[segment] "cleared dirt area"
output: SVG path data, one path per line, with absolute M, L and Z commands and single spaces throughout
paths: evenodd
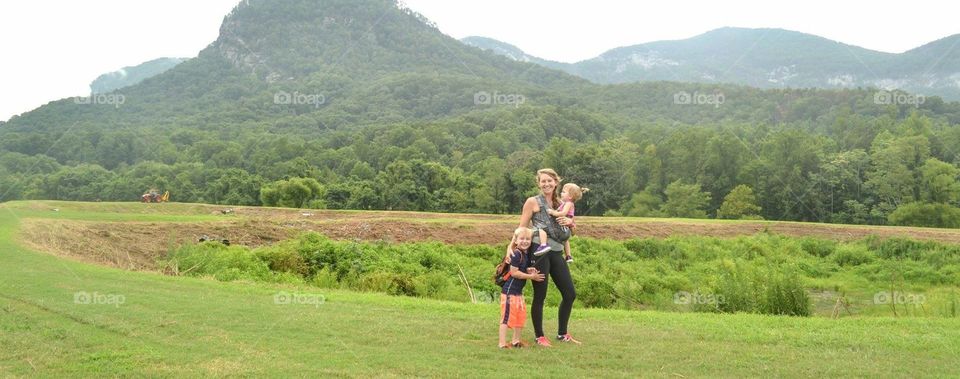
M 505 244 L 517 222 L 516 215 L 482 215 L 398 212 L 325 211 L 248 207 L 184 206 L 164 206 L 143 208 L 144 213 L 176 213 L 218 215 L 223 220 L 207 222 L 102 222 L 41 219 L 24 219 L 21 226 L 20 241 L 31 248 L 94 263 L 134 270 L 156 270 L 158 261 L 179 245 L 197 242 L 202 235 L 217 240 L 227 239 L 232 243 L 255 247 L 271 244 L 305 231 L 316 231 L 334 239 L 390 242 L 433 241 L 456 244 Z M 785 222 L 728 222 L 680 220 L 578 217 L 578 237 L 625 239 L 640 237 L 663 238 L 682 235 L 732 237 L 766 232 L 798 237 L 807 236 L 838 240 L 854 240 L 873 235 L 883 238 L 904 237 L 960 244 L 960 230 L 946 229 L 857 226 Z M 109 205 L 95 206 L 94 212 L 122 212 L 121 208 Z

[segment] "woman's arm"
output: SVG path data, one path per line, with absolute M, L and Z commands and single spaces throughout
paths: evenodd
M 520 220 L 519 227 L 525 227 L 529 228 L 531 225 L 531 219 L 537 205 L 537 200 L 533 197 L 529 197 L 525 202 L 522 211 Z
M 565 217 L 557 217 L 556 219 L 559 225 L 570 227 L 571 231 L 575 232 L 577 227 L 576 226 L 573 222 L 571 218 L 567 217 L 563 216 Z

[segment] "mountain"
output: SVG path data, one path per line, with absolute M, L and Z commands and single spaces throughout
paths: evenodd
M 531 173 L 544 166 L 559 169 L 567 179 L 594 189 L 579 208 L 584 215 L 631 214 L 662 202 L 667 191 L 696 184 L 709 193 L 711 214 L 737 184 L 753 187 L 764 218 L 799 220 L 851 220 L 883 222 L 894 206 L 912 199 L 890 189 L 901 175 L 873 179 L 869 154 L 889 160 L 911 145 L 944 162 L 960 162 L 960 155 L 949 147 L 960 144 L 960 105 L 933 96 L 921 104 L 879 101 L 874 89 L 761 89 L 735 84 L 668 81 L 598 84 L 571 74 L 469 46 L 440 32 L 429 20 L 391 0 L 243 0 L 222 21 L 219 36 L 196 56 L 131 86 L 89 96 L 57 100 L 0 124 L 0 200 L 41 199 L 136 201 L 147 188 L 169 190 L 174 201 L 258 205 L 296 196 L 309 207 L 516 213 L 531 189 Z M 735 29 L 724 35 L 708 35 L 687 43 L 713 53 L 715 61 L 736 67 L 728 72 L 748 79 L 752 74 L 737 62 L 763 62 L 761 55 L 740 59 L 727 51 L 767 45 L 762 39 L 742 40 Z M 823 41 L 787 32 L 768 34 L 806 66 L 814 59 L 788 49 Z M 637 60 L 652 68 L 671 67 L 692 49 L 653 46 L 672 56 Z M 940 49 L 948 40 L 913 53 L 918 60 Z M 883 59 L 884 54 L 854 50 L 862 60 Z M 604 59 L 614 60 L 634 54 L 626 49 L 609 53 Z M 863 183 L 881 180 L 876 191 Z M 717 77 L 728 71 L 712 69 Z
M 517 47 L 513 45 L 490 38 L 475 36 L 470 36 L 460 40 L 462 43 L 492 52 L 495 54 L 503 56 L 515 61 L 535 63 L 547 67 L 560 70 L 566 70 L 571 64 L 542 59 L 531 55 L 527 54 Z
M 138 65 L 125 67 L 119 70 L 103 74 L 96 78 L 90 85 L 91 93 L 98 94 L 111 92 L 118 89 L 136 84 L 146 79 L 162 73 L 185 61 L 188 58 L 158 58 Z
M 243 0 L 223 20 L 218 38 L 196 56 L 135 85 L 116 89 L 115 99 L 122 99 L 122 104 L 96 104 L 105 97 L 59 100 L 14 118 L 5 125 L 5 130 L 57 131 L 72 125 L 94 128 L 110 123 L 129 128 L 174 124 L 209 128 L 251 121 L 297 119 L 296 123 L 307 123 L 329 129 L 387 119 L 398 120 L 446 116 L 478 109 L 474 98 L 479 94 L 525 94 L 527 100 L 588 84 L 584 79 L 529 63 L 515 62 L 465 45 L 444 34 L 423 17 L 392 0 L 347 1 L 277 0 Z
M 508 51 L 492 47 L 511 46 L 498 41 L 488 40 L 482 43 L 494 52 L 509 57 L 523 57 L 523 60 L 562 70 L 597 83 L 621 83 L 662 80 L 705 83 L 730 83 L 762 88 L 849 88 L 868 87 L 903 90 L 927 96 L 939 96 L 952 100 L 960 100 L 960 50 L 953 49 L 960 39 L 960 34 L 948 37 L 900 54 L 885 53 L 845 44 L 809 34 L 779 29 L 720 28 L 688 39 L 672 41 L 660 41 L 612 49 L 597 57 L 572 64 L 543 63 L 543 59 L 530 56 L 518 49 Z M 464 42 L 474 46 L 481 37 L 470 37 Z

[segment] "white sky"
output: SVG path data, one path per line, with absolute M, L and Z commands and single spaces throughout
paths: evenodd
M 456 38 L 476 35 L 494 38 L 517 46 L 529 54 L 558 61 L 571 62 L 592 58 L 611 48 L 667 39 L 683 39 L 723 26 L 752 27 L 776 27 L 814 34 L 849 44 L 886 52 L 902 52 L 943 37 L 960 33 L 960 3 L 929 1 L 868 1 L 812 0 L 783 2 L 686 0 L 649 2 L 641 1 L 487 0 L 467 1 L 445 0 L 405 0 L 406 5 L 434 21 L 444 33 Z M 161 57 L 193 57 L 216 38 L 223 18 L 239 0 L 2 0 L 0 9 L 0 120 L 31 110 L 52 100 L 89 93 L 89 82 L 101 74 Z

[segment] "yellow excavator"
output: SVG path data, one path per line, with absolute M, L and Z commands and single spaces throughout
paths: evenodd
M 141 201 L 144 203 L 163 203 L 169 201 L 169 191 L 166 191 L 161 195 L 158 190 L 152 189 L 141 196 Z

